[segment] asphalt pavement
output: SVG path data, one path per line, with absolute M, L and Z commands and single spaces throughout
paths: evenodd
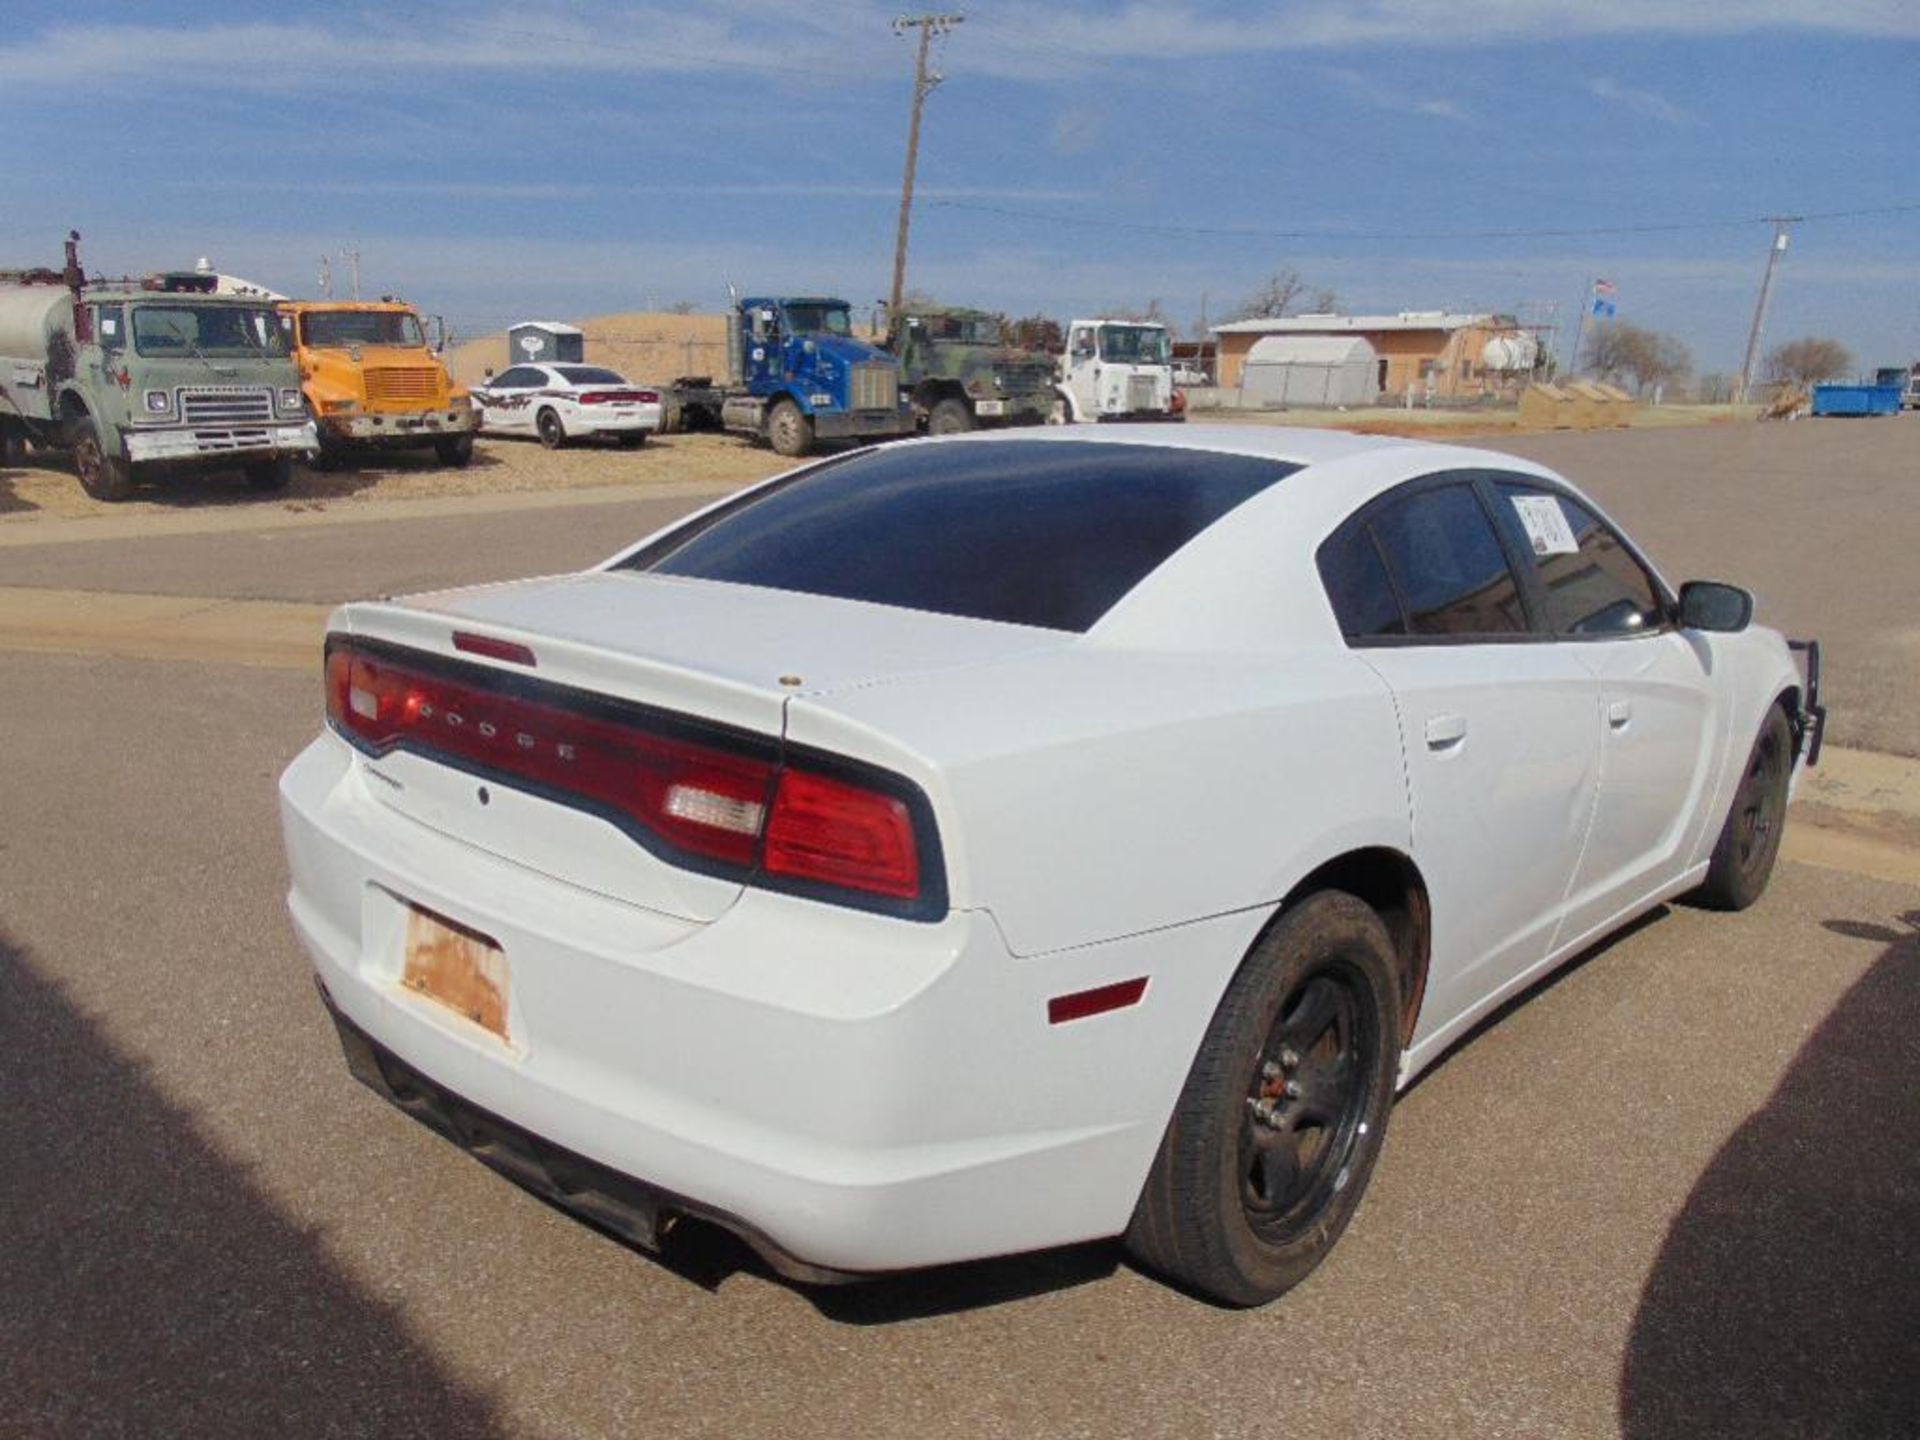
M 1737 917 L 1667 906 L 1495 1018 L 1400 1099 L 1370 1195 L 1332 1258 L 1304 1287 L 1258 1313 L 1217 1311 L 1133 1271 L 1105 1244 L 819 1291 L 778 1282 L 723 1235 L 686 1228 L 663 1263 L 530 1198 L 349 1079 L 285 919 L 273 780 L 319 724 L 317 673 L 186 659 L 0 653 L 0 1145 L 0 1435 L 713 1436 L 1351 1435 L 1355 1436 L 1908 1436 L 1920 1395 L 1920 889 L 1826 866 L 1783 864 L 1765 901 Z M 1916 679 L 1896 674 L 1914 622 L 1911 512 L 1819 471 L 1820 500 L 1862 549 L 1839 575 L 1806 498 L 1769 458 L 1826 426 L 1771 431 L 1762 454 L 1729 458 L 1704 440 L 1565 436 L 1523 442 L 1588 485 L 1671 566 L 1741 579 L 1736 559 L 1770 570 L 1762 597 L 1892 676 L 1858 724 L 1897 727 Z M 0 548 L 0 611 L 9 586 L 315 601 L 585 564 L 693 501 L 686 496 L 345 521 L 326 514 L 151 540 L 73 540 Z M 1751 554 L 1694 532 L 1721 514 L 1749 531 Z M 1850 592 L 1863 587 L 1906 604 L 1890 617 Z M 929 1102 L 965 1076 L 926 1076 Z

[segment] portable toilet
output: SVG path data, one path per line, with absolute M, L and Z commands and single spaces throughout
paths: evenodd
M 584 359 L 584 334 L 578 327 L 556 322 L 522 322 L 511 327 L 509 331 L 510 364 L 531 363 L 582 363 Z

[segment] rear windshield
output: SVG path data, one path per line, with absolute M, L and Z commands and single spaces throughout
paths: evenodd
M 1300 467 L 1275 460 L 1151 446 L 1032 441 L 895 447 L 855 455 L 799 474 L 698 520 L 624 561 L 621 568 L 837 597 L 999 622 L 1083 632 L 1170 555 L 1234 507 Z
M 572 384 L 611 385 L 622 385 L 626 383 L 623 377 L 611 370 L 595 367 L 563 365 L 553 367 L 565 380 Z

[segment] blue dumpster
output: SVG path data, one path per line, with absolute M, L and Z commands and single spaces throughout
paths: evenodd
M 1820 384 L 1813 388 L 1811 410 L 1813 416 L 1859 416 L 1896 414 L 1900 411 L 1902 392 L 1900 385 Z

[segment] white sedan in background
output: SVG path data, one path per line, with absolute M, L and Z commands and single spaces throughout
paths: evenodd
M 489 378 L 471 390 L 485 433 L 534 435 L 548 448 L 557 449 L 576 439 L 608 435 L 624 448 L 638 447 L 661 427 L 662 400 L 655 389 L 633 385 L 616 372 L 602 367 L 577 364 L 520 364 Z
M 683 1217 L 732 1229 L 791 1277 L 841 1278 L 1118 1236 L 1141 1264 L 1226 1305 L 1263 1303 L 1304 1278 L 1352 1218 L 1380 1150 L 1394 1095 L 1494 1008 L 1637 915 L 1676 895 L 1735 909 L 1758 898 L 1774 865 L 1792 781 L 1819 746 L 1817 650 L 1803 674 L 1781 635 L 1753 625 L 1747 592 L 1707 581 L 1672 588 L 1599 508 L 1551 471 L 1506 455 L 1313 431 L 1189 427 L 1177 432 L 1024 431 L 905 443 L 823 461 L 724 500 L 585 573 L 341 608 L 326 643 L 327 726 L 281 779 L 293 916 L 357 1076 L 516 1180 L 651 1248 Z

